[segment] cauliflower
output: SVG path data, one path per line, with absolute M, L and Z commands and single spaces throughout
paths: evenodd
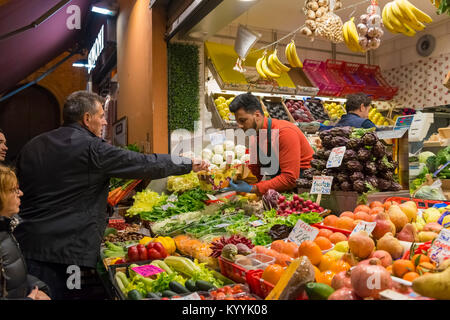
M 234 159 L 232 162 L 232 165 L 241 165 L 242 163 L 242 161 L 238 159 Z
M 213 152 L 209 149 L 205 148 L 204 150 L 203 148 L 202 154 L 202 158 L 205 160 L 211 160 L 212 156 L 213 156 Z
M 244 154 L 240 159 L 242 163 L 244 163 L 248 161 L 250 161 L 250 155 L 248 154 Z
M 234 142 L 230 140 L 226 140 L 228 141 L 225 141 L 223 145 L 224 149 L 224 150 L 229 151 L 233 151 L 235 147 Z
M 213 155 L 213 156 L 211 160 L 212 163 L 217 165 L 221 165 L 223 161 L 223 156 L 220 154 L 217 154 Z
M 221 155 L 225 152 L 224 151 L 223 145 L 215 145 L 213 149 L 213 152 L 217 155 Z
M 244 145 L 237 145 L 234 150 L 236 154 L 237 159 L 238 158 L 241 158 L 244 154 L 245 156 L 246 148 Z

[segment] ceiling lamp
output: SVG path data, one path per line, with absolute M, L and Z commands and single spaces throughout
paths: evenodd
M 90 66 L 88 63 L 88 59 L 82 59 L 78 60 L 71 65 L 74 67 L 83 68 L 96 67 L 94 66 Z
M 116 2 L 114 1 L 108 0 L 104 0 L 102 1 L 98 1 L 92 6 L 91 11 L 97 13 L 105 15 L 114 16 L 117 14 L 118 7 Z

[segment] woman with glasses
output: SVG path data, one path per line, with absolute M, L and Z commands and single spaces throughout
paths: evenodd
M 44 283 L 33 276 L 27 274 L 27 268 L 23 257 L 16 240 L 12 234 L 19 221 L 16 215 L 19 211 L 20 203 L 20 198 L 23 194 L 19 188 L 17 179 L 15 174 L 10 168 L 0 165 L 0 299 L 50 300 L 48 287 Z

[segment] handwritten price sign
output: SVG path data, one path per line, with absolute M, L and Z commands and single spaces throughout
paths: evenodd
M 313 179 L 312 186 L 310 192 L 310 194 L 329 194 L 331 193 L 331 189 L 333 177 L 331 176 L 314 176 Z
M 353 230 L 351 234 L 352 235 L 360 231 L 365 231 L 370 235 L 376 226 L 376 222 L 370 222 L 362 221 L 358 223 L 358 224 Z
M 317 228 L 312 227 L 308 224 L 302 221 L 303 220 L 298 220 L 296 224 L 293 229 L 289 235 L 288 240 L 297 244 L 298 245 L 307 240 L 313 241 L 316 238 L 319 231 Z
M 432 260 L 438 264 L 445 260 L 446 258 L 450 258 L 450 230 L 444 229 L 442 229 L 437 238 L 434 242 L 431 248 L 429 256 L 431 260 Z
M 155 266 L 151 265 L 145 265 L 143 266 L 133 267 L 132 270 L 136 272 L 138 274 L 144 277 L 148 277 L 153 275 L 156 274 L 164 272 L 164 270 Z
M 341 147 L 333 148 L 328 159 L 327 163 L 326 168 L 330 168 L 339 167 L 341 166 L 346 149 L 346 147 L 345 146 Z

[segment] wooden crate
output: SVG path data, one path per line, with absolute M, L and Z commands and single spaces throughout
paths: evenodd
M 212 93 L 208 99 L 208 104 L 210 104 L 210 108 L 209 108 L 212 115 L 211 121 L 214 128 L 221 129 L 237 129 L 238 127 L 237 122 L 235 121 L 231 121 L 229 122 L 222 119 L 216 106 L 215 105 L 214 101 L 217 97 L 222 96 L 226 98 L 228 97 L 229 98 L 234 96 L 235 95 L 216 93 Z
M 261 104 L 263 105 L 263 109 L 267 110 L 267 108 L 264 103 L 264 99 L 265 100 L 271 103 L 280 103 L 283 107 L 283 108 L 286 113 L 288 117 L 290 122 L 295 123 L 295 121 L 288 109 L 284 103 L 283 99 L 280 97 L 260 97 Z

